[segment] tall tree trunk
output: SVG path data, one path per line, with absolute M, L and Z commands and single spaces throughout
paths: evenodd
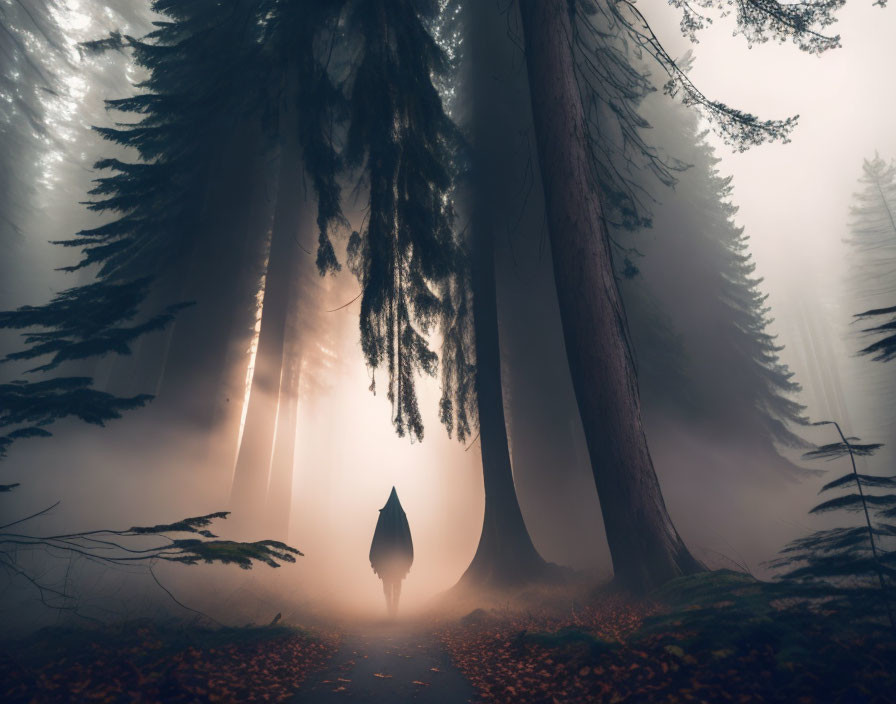
M 255 337 L 258 314 L 258 299 L 267 262 L 279 176 L 279 169 L 274 148 L 265 152 L 267 167 L 257 180 L 255 186 L 257 192 L 250 221 L 250 249 L 246 254 L 240 299 L 239 315 L 235 316 L 223 357 L 223 371 L 214 400 L 213 432 L 208 437 L 207 459 L 208 465 L 224 475 L 220 505 L 226 505 L 229 499 L 239 443 L 244 406 L 246 402 L 247 378 L 252 342 Z
M 505 67 L 501 62 L 503 49 L 494 42 L 495 36 L 501 36 L 503 16 L 495 0 L 483 0 L 472 4 L 468 15 L 472 73 L 473 140 L 475 149 L 474 180 L 472 191 L 472 279 L 474 330 L 476 353 L 476 383 L 481 453 L 485 493 L 485 512 L 482 532 L 476 553 L 460 584 L 486 584 L 502 586 L 534 580 L 544 576 L 549 567 L 535 549 L 524 522 L 516 494 L 508 445 L 502 387 L 495 270 L 495 232 L 511 218 L 508 179 L 501 171 L 513 154 L 515 133 L 508 129 L 503 113 L 507 108 Z
M 291 295 L 292 309 L 289 317 L 279 400 L 276 431 L 274 442 L 266 512 L 269 524 L 268 537 L 288 542 L 288 535 L 292 503 L 293 479 L 296 444 L 296 430 L 300 379 L 302 360 L 299 328 L 295 310 L 298 299 L 297 291 Z
M 264 179 L 267 155 L 263 145 L 260 120 L 254 119 L 235 129 L 225 148 L 228 157 L 223 160 L 218 173 L 213 174 L 202 218 L 202 233 L 192 255 L 184 258 L 184 265 L 173 272 L 175 283 L 181 289 L 170 293 L 173 301 L 194 301 L 192 306 L 180 312 L 170 330 L 167 343 L 163 348 L 164 360 L 155 411 L 170 420 L 181 430 L 205 433 L 210 429 L 216 416 L 215 399 L 226 369 L 227 351 L 234 333 L 254 319 L 255 302 L 252 295 L 257 253 L 264 243 L 264 230 L 253 231 L 252 195 L 258 182 Z
M 281 385 L 288 318 L 291 309 L 290 298 L 295 289 L 294 280 L 297 274 L 299 249 L 298 241 L 302 211 L 304 207 L 303 188 L 303 167 L 294 110 L 290 109 L 281 124 L 282 141 L 279 172 L 279 184 L 263 298 L 261 324 L 245 423 L 236 463 L 231 498 L 235 519 L 242 527 L 258 526 L 265 510 L 273 451 L 275 430 Z
M 476 382 L 479 422 L 479 432 L 485 493 L 485 515 L 479 544 L 473 560 L 461 580 L 461 584 L 481 584 L 502 586 L 534 580 L 543 576 L 548 566 L 535 549 L 525 525 L 516 495 L 509 452 L 502 393 L 499 339 L 494 268 L 494 239 L 491 230 L 473 225 L 473 304 L 476 353 Z
M 628 340 L 625 316 L 614 275 L 609 238 L 591 168 L 583 106 L 575 76 L 572 51 L 573 35 L 567 0 L 519 0 L 521 12 L 536 139 L 544 187 L 547 220 L 568 361 L 591 460 L 617 584 L 642 593 L 673 578 L 703 568 L 684 545 L 667 512 L 643 431 L 637 380 Z

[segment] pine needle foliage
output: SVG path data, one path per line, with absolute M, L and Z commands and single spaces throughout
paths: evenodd
M 877 610 L 876 604 L 882 604 L 892 627 L 896 628 L 892 600 L 892 591 L 896 581 L 896 526 L 893 521 L 896 516 L 896 476 L 880 476 L 861 474 L 856 469 L 855 456 L 872 456 L 881 444 L 861 444 L 858 438 L 846 436 L 835 421 L 823 421 L 814 425 L 833 425 L 837 430 L 841 440 L 820 447 L 803 455 L 807 459 L 831 460 L 850 457 L 851 471 L 825 484 L 819 493 L 854 487 L 855 493 L 844 494 L 818 504 L 809 512 L 814 514 L 835 511 L 857 512 L 863 514 L 865 525 L 827 529 L 793 541 L 782 550 L 781 557 L 770 563 L 774 567 L 784 570 L 780 578 L 808 587 L 811 593 L 833 603 L 873 616 Z M 886 493 L 869 493 L 869 490 L 890 490 Z
M 273 84 L 266 89 L 270 99 L 264 109 L 269 113 L 275 113 L 276 106 L 284 104 L 294 109 L 298 117 L 296 128 L 304 166 L 317 199 L 318 247 L 315 261 L 321 274 L 338 272 L 340 267 L 331 238 L 334 231 L 347 225 L 342 210 L 339 180 L 343 166 L 337 143 L 337 126 L 347 117 L 347 101 L 335 76 L 338 72 L 333 57 L 340 33 L 340 23 L 346 0 L 317 0 L 296 3 L 289 0 L 260 0 L 258 12 L 263 29 L 260 41 L 261 75 Z M 287 126 L 278 124 L 278 132 L 282 140 Z
M 476 358 L 473 324 L 473 307 L 470 261 L 466 251 L 470 243 L 462 241 L 459 246 L 453 275 L 442 284 L 441 297 L 442 303 L 440 329 L 442 337 L 441 360 L 441 394 L 439 407 L 440 419 L 449 436 L 455 435 L 458 441 L 466 442 L 478 424 L 478 406 L 475 380 Z
M 360 169 L 369 192 L 368 210 L 363 227 L 351 236 L 348 249 L 349 266 L 362 285 L 360 332 L 362 351 L 372 370 L 385 366 L 388 378 L 387 397 L 392 405 L 392 420 L 397 433 L 421 441 L 424 430 L 415 387 L 416 374 L 436 374 L 438 358 L 426 339 L 443 313 L 439 290 L 451 273 L 455 249 L 453 208 L 448 196 L 451 190 L 455 149 L 459 143 L 458 131 L 447 114 L 435 80 L 448 68 L 446 53 L 433 36 L 433 23 L 439 15 L 439 3 L 408 0 L 353 2 L 348 11 L 347 32 L 358 44 L 349 81 L 350 122 L 345 153 L 348 165 Z
M 139 323 L 125 325 L 139 315 L 140 305 L 152 281 L 146 278 L 122 283 L 99 282 L 69 289 L 60 293 L 45 306 L 24 306 L 14 311 L 0 312 L 0 328 L 33 330 L 22 335 L 28 347 L 21 351 L 7 354 L 1 361 L 28 360 L 51 354 L 50 361 L 28 371 L 40 372 L 53 370 L 64 362 L 105 355 L 111 352 L 123 355 L 131 354 L 131 342 L 145 333 L 164 328 L 173 320 L 177 312 L 189 304 L 179 304 L 167 307 L 161 312 Z M 37 328 L 43 328 L 46 332 L 33 332 Z
M 851 209 L 850 235 L 846 241 L 852 247 L 855 266 L 851 278 L 851 291 L 858 300 L 868 305 L 896 300 L 896 278 L 893 274 L 896 263 L 896 167 L 875 154 L 874 158 L 863 162 L 862 190 L 854 195 L 855 202 Z M 873 324 L 860 330 L 864 337 L 874 337 L 874 341 L 859 350 L 860 354 L 872 356 L 875 361 L 886 362 L 896 357 L 896 307 L 878 305 L 854 316 L 857 322 Z
M 196 234 L 200 229 L 205 185 L 219 163 L 221 146 L 247 112 L 257 108 L 262 98 L 261 66 L 255 58 L 258 52 L 258 3 L 252 0 L 223 3 L 213 0 L 194 0 L 185 3 L 172 0 L 154 0 L 151 8 L 165 17 L 146 38 L 127 38 L 135 63 L 148 72 L 148 78 L 137 86 L 139 92 L 131 97 L 107 101 L 108 108 L 136 118 L 136 122 L 96 130 L 108 141 L 131 148 L 140 160 L 131 164 L 115 159 L 100 160 L 95 167 L 110 174 L 98 179 L 87 207 L 94 212 L 116 214 L 114 221 L 81 232 L 61 245 L 82 248 L 83 258 L 73 269 L 99 263 L 101 277 L 118 277 L 136 272 L 142 275 L 153 275 L 180 258 L 191 256 Z
M 152 567 L 160 562 L 190 565 L 206 564 L 235 565 L 247 571 L 257 563 L 274 568 L 297 562 L 295 558 L 303 555 L 300 551 L 279 541 L 269 540 L 242 542 L 221 539 L 207 528 L 215 521 L 226 519 L 230 513 L 221 512 L 179 520 L 172 523 L 118 530 L 106 529 L 50 535 L 38 534 L 21 527 L 47 514 L 58 504 L 7 524 L 0 526 L 0 573 L 24 580 L 34 589 L 45 607 L 78 612 L 78 597 L 69 586 L 67 577 L 59 584 L 49 581 L 45 572 L 35 573 L 27 557 L 33 553 L 45 553 L 71 561 L 83 559 L 106 568 L 146 567 L 157 583 Z M 161 588 L 179 604 L 170 592 L 159 584 Z
M 150 400 L 151 396 L 143 395 L 127 398 L 121 398 L 90 388 L 91 379 L 80 377 L 65 377 L 34 382 L 18 381 L 0 385 L 0 433 L 0 460 L 4 457 L 10 445 L 16 440 L 27 438 L 51 436 L 46 427 L 59 420 L 70 417 L 95 425 L 103 426 L 107 421 L 119 418 L 122 412 L 143 406 Z
M 50 360 L 31 369 L 31 373 L 50 372 L 64 363 L 112 353 L 126 355 L 131 353 L 131 344 L 142 334 L 165 327 L 185 304 L 174 305 L 153 316 L 139 316 L 139 307 L 150 284 L 149 278 L 121 283 L 98 282 L 63 291 L 45 306 L 25 306 L 14 311 L 0 312 L 0 328 L 27 330 L 22 335 L 27 346 L 21 351 L 8 353 L 0 362 L 10 362 L 48 356 Z M 144 406 L 152 397 L 144 394 L 128 398 L 117 396 L 91 388 L 92 379 L 79 376 L 63 376 L 35 381 L 20 380 L 0 385 L 0 430 L 9 429 L 0 439 L 0 459 L 15 440 L 49 436 L 48 426 L 63 418 L 74 417 L 95 425 L 104 425 L 107 421 L 120 418 L 122 412 Z

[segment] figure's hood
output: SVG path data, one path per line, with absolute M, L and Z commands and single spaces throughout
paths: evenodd
M 387 512 L 396 512 L 405 517 L 406 515 L 400 503 L 395 487 L 393 486 L 387 502 L 383 508 L 379 510 L 380 513 Z
M 413 545 L 408 520 L 399 500 L 396 489 L 393 487 L 385 506 L 379 510 L 379 516 L 371 546 L 369 558 L 374 571 L 382 577 L 385 571 L 391 572 L 390 577 L 404 578 L 413 561 Z

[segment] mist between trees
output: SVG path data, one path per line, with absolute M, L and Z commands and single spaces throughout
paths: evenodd
M 342 600 L 366 602 L 351 587 L 367 571 L 360 550 L 385 491 L 399 479 L 423 567 L 417 598 L 454 584 L 498 586 L 557 576 L 561 566 L 590 570 L 640 592 L 709 565 L 743 563 L 753 569 L 795 534 L 789 520 L 811 504 L 802 487 L 815 476 L 795 459 L 815 438 L 804 428 L 799 382 L 784 363 L 746 231 L 737 225 L 737 193 L 706 136 L 710 127 L 738 148 L 789 138 L 795 118 L 761 119 L 704 96 L 689 79 L 691 57 L 670 57 L 632 3 L 323 2 L 157 0 L 138 12 L 129 4 L 100 17 L 83 8 L 91 34 L 72 42 L 71 16 L 36 1 L 3 5 L 3 26 L 36 28 L 5 35 L 22 68 L 4 73 L 0 90 L 14 99 L 3 119 L 4 158 L 21 167 L 3 175 L 4 248 L 2 328 L 25 331 L 24 343 L 4 331 L 4 376 L 11 401 L 3 418 L 9 482 L 21 482 L 17 509 L 65 499 L 53 521 L 135 525 L 232 509 L 226 530 L 241 539 L 275 538 L 299 547 L 308 572 L 274 588 L 337 593 Z M 747 2 L 736 17 L 748 39 L 790 41 L 811 53 L 836 48 L 823 34 L 838 2 L 817 2 L 779 14 Z M 51 116 L 66 113 L 29 84 L 57 91 L 77 115 L 67 136 Z M 850 315 L 889 306 L 856 290 Z M 85 430 L 70 418 L 102 422 L 144 404 L 104 431 Z M 84 397 L 84 385 L 37 386 L 42 380 L 83 378 L 102 396 Z M 67 269 L 29 286 L 18 272 L 51 268 Z M 687 37 L 702 24 L 686 3 L 680 6 Z M 19 443 L 57 421 L 52 442 Z M 885 398 L 872 415 L 892 418 L 892 404 Z

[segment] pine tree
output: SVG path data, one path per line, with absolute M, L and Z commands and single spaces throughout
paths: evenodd
M 34 184 L 39 175 L 36 163 L 37 136 L 47 136 L 43 104 L 40 99 L 40 86 L 50 89 L 54 82 L 50 74 L 45 57 L 60 53 L 58 27 L 52 22 L 45 4 L 36 5 L 28 14 L 21 5 L 2 4 L 0 8 L 0 53 L 4 58 L 0 76 L 0 150 L 4 160 L 4 167 L 0 172 L 0 244 L 8 254 L 0 262 L 0 296 L 8 297 L 14 283 L 18 284 L 13 261 L 21 261 L 25 219 L 34 195 Z M 23 31 L 26 26 L 39 39 L 42 52 L 30 48 Z
M 460 588 L 471 585 L 504 587 L 549 577 L 551 571 L 532 543 L 517 498 L 511 462 L 505 416 L 496 284 L 495 253 L 497 238 L 513 215 L 515 182 L 506 176 L 506 168 L 513 160 L 515 133 L 509 129 L 514 108 L 510 86 L 513 53 L 508 54 L 505 43 L 497 41 L 505 21 L 499 7 L 492 3 L 479 3 L 468 7 L 465 34 L 471 69 L 469 93 L 471 116 L 471 172 L 469 182 L 469 206 L 470 291 L 472 299 L 473 346 L 475 357 L 474 385 L 485 494 L 485 507 L 481 537 L 474 558 L 459 582 Z
M 338 158 L 328 139 L 330 122 L 341 105 L 341 98 L 328 73 L 328 68 L 315 48 L 332 40 L 339 14 L 339 3 L 328 2 L 297 4 L 279 2 L 271 5 L 265 46 L 270 75 L 280 76 L 279 90 L 275 92 L 280 148 L 277 194 L 265 280 L 260 329 L 246 417 L 235 468 L 231 500 L 238 520 L 257 524 L 265 509 L 275 447 L 291 456 L 294 444 L 297 373 L 288 369 L 299 361 L 287 358 L 289 324 L 297 317 L 302 239 L 301 225 L 304 211 L 312 210 L 312 201 L 304 191 L 306 169 L 314 185 L 318 203 L 318 242 L 317 265 L 321 275 L 339 268 L 329 235 L 332 225 L 343 221 L 336 177 Z M 290 428 L 280 422 L 293 418 Z
M 98 180 L 92 210 L 116 214 L 117 220 L 82 232 L 67 244 L 84 250 L 81 267 L 97 264 L 102 284 L 126 286 L 151 278 L 162 282 L 159 299 L 148 298 L 140 314 L 149 319 L 182 300 L 197 302 L 180 313 L 166 352 L 161 395 L 181 406 L 189 429 L 207 429 L 216 416 L 213 400 L 225 382 L 228 347 L 251 323 L 258 275 L 271 214 L 261 203 L 272 144 L 285 154 L 293 127 L 277 116 L 296 108 L 302 158 L 317 195 L 322 270 L 335 265 L 327 246 L 327 227 L 338 219 L 337 150 L 342 146 L 345 166 L 360 174 L 370 212 L 349 243 L 349 266 L 361 282 L 361 345 L 369 367 L 386 370 L 393 422 L 399 434 L 424 437 L 414 384 L 418 372 L 435 373 L 438 361 L 425 336 L 440 321 L 449 355 L 443 417 L 466 429 L 471 387 L 461 374 L 471 358 L 460 347 L 466 342 L 461 315 L 473 313 L 493 264 L 459 247 L 454 208 L 461 141 L 439 88 L 451 79 L 446 53 L 436 39 L 443 2 L 414 0 L 295 3 L 271 0 L 155 0 L 153 7 L 167 16 L 145 40 L 127 40 L 139 64 L 151 73 L 142 93 L 110 105 L 140 117 L 138 123 L 100 131 L 112 142 L 138 150 L 140 162 L 106 159 L 99 164 L 112 174 Z M 549 236 L 566 350 L 619 583 L 640 591 L 699 567 L 680 539 L 666 511 L 643 432 L 637 382 L 607 223 L 617 217 L 628 226 L 645 223 L 637 186 L 619 164 L 635 160 L 664 181 L 675 167 L 661 161 L 639 135 L 644 124 L 635 107 L 649 86 L 626 62 L 616 43 L 630 42 L 654 59 L 670 77 L 665 90 L 707 114 L 725 138 L 742 148 L 787 136 L 796 119 L 765 121 L 707 98 L 688 79 L 686 70 L 668 55 L 633 2 L 522 0 L 519 6 Z M 817 53 L 837 46 L 839 38 L 823 35 L 841 1 L 731 3 L 740 31 L 751 41 L 792 40 L 803 50 Z M 282 384 L 285 316 L 268 310 L 271 332 L 263 375 L 276 395 Z M 283 310 L 287 276 L 273 273 L 290 259 L 280 255 L 275 222 L 268 273 L 277 309 Z M 732 292 L 733 310 L 748 310 L 741 319 L 759 337 L 756 295 L 742 288 Z M 683 14 L 682 29 L 692 38 L 706 20 L 692 4 L 675 2 Z M 134 318 L 92 308 L 77 317 L 118 328 Z M 614 156 L 604 125 L 621 130 L 623 149 Z M 310 67 L 317 81 L 292 80 L 289 66 Z M 260 488 L 271 464 L 262 459 L 251 483 Z M 334 82 L 345 89 L 348 110 L 340 115 Z M 494 369 L 497 345 L 476 334 L 476 345 L 493 348 L 489 368 Z M 265 492 L 253 489 L 245 498 L 259 506 Z M 281 158 L 281 173 L 298 166 Z M 269 456 L 273 442 L 264 441 L 262 454 Z
M 244 89 L 254 81 L 241 82 L 242 74 L 211 56 L 240 56 L 239 45 L 233 46 L 240 16 L 245 20 L 245 4 L 233 8 L 222 21 L 217 2 L 197 2 L 188 4 L 159 2 L 152 5 L 158 12 L 172 11 L 173 22 L 161 22 L 145 40 L 114 36 L 86 48 L 92 52 L 130 46 L 136 62 L 150 73 L 138 96 L 108 101 L 110 108 L 139 116 L 137 124 L 97 129 L 105 139 L 135 151 L 141 161 L 127 162 L 115 157 L 101 160 L 96 166 L 110 173 L 98 179 L 89 208 L 95 212 L 116 214 L 115 219 L 84 231 L 62 244 L 83 249 L 82 262 L 68 269 L 73 271 L 97 265 L 99 285 L 139 287 L 141 282 L 153 281 L 141 313 L 149 318 L 199 289 L 188 290 L 182 282 L 188 278 L 194 281 L 214 279 L 225 293 L 236 288 L 233 281 L 247 259 L 237 247 L 229 247 L 223 234 L 237 230 L 203 215 L 209 208 L 209 194 L 219 193 L 227 169 L 216 156 L 239 126 L 241 102 L 252 102 L 252 94 Z M 109 328 L 116 326 L 117 302 L 85 295 L 67 297 L 68 314 L 78 299 L 85 304 L 72 318 L 88 324 L 93 318 Z M 168 370 L 185 332 L 205 333 L 203 343 L 219 354 L 227 342 L 209 332 L 207 300 L 197 295 L 198 309 L 192 326 L 181 325 L 170 346 Z M 201 254 L 213 260 L 224 251 L 239 268 L 229 270 L 218 261 L 215 277 L 201 277 L 195 267 L 203 237 L 207 248 Z M 192 401 L 202 375 L 194 363 L 192 384 L 177 390 Z M 130 354 L 132 338 L 125 346 L 92 349 L 95 354 Z M 229 310 L 218 317 L 230 328 L 235 305 L 222 294 L 219 298 Z M 54 309 L 47 305 L 44 328 L 53 324 Z M 196 343 L 193 354 L 210 349 Z M 204 368 L 215 369 L 213 357 Z M 226 200 L 238 202 L 234 192 Z M 214 236 L 218 248 L 209 247 Z M 238 174 L 252 170 L 237 167 Z M 223 48 L 236 49 L 229 55 Z
M 193 301 L 171 332 L 154 334 L 141 344 L 137 337 L 162 325 L 128 328 L 105 335 L 123 344 L 105 347 L 96 323 L 86 328 L 93 337 L 84 351 L 92 355 L 129 354 L 138 345 L 138 386 L 160 393 L 166 416 L 206 431 L 213 423 L 222 424 L 222 408 L 235 443 L 240 404 L 223 404 L 221 389 L 234 388 L 231 377 L 243 376 L 247 359 L 241 352 L 243 373 L 227 371 L 236 349 L 245 350 L 271 211 L 264 204 L 270 144 L 278 138 L 266 131 L 265 122 L 283 103 L 307 107 L 293 124 L 280 126 L 274 117 L 274 130 L 291 130 L 306 151 L 306 167 L 318 197 L 319 245 L 318 264 L 323 271 L 337 266 L 327 232 L 339 213 L 339 193 L 334 180 L 336 161 L 329 137 L 329 99 L 334 95 L 320 68 L 310 63 L 313 35 L 339 8 L 327 2 L 297 12 L 294 4 L 256 0 L 224 4 L 211 0 L 183 3 L 158 0 L 151 7 L 166 17 L 145 39 L 114 35 L 85 47 L 91 52 L 130 48 L 136 63 L 150 74 L 134 97 L 109 101 L 109 108 L 138 116 L 137 124 L 97 129 L 105 139 L 135 151 L 141 160 L 103 159 L 96 166 L 110 173 L 97 181 L 90 210 L 118 215 L 114 220 L 83 231 L 63 245 L 81 248 L 85 256 L 72 271 L 98 265 L 101 285 L 142 290 L 143 303 L 139 307 L 150 320 L 168 319 L 178 301 Z M 94 317 L 110 330 L 128 319 L 114 319 L 119 310 L 86 291 L 69 299 L 66 314 L 80 301 L 84 304 L 75 319 L 86 323 Z M 300 63 L 307 79 L 300 92 L 287 93 L 283 80 L 285 65 Z M 61 312 L 48 305 L 38 325 L 53 327 Z M 35 347 L 21 354 L 35 357 L 44 349 Z
M 863 174 L 859 181 L 862 190 L 855 194 L 850 213 L 849 234 L 844 241 L 849 246 L 845 284 L 847 308 L 860 313 L 857 319 L 843 321 L 850 347 L 883 362 L 892 356 L 888 351 L 892 346 L 892 309 L 896 296 L 896 182 L 896 167 L 876 155 L 873 159 L 863 161 Z M 881 461 L 888 463 L 894 458 L 892 444 L 896 422 L 896 382 L 886 366 L 859 359 L 853 365 L 853 380 L 851 384 L 853 406 L 850 410 L 851 421 L 888 444 L 881 454 Z
M 749 237 L 734 221 L 738 209 L 733 203 L 733 180 L 718 173 L 718 159 L 700 129 L 696 115 L 681 106 L 669 105 L 667 100 L 649 100 L 655 142 L 690 167 L 676 174 L 674 190 L 642 176 L 636 180 L 653 200 L 651 226 L 632 234 L 613 227 L 613 236 L 637 252 L 639 274 L 627 280 L 617 254 L 617 268 L 631 326 L 647 417 L 676 414 L 715 437 L 721 437 L 763 457 L 770 464 L 794 472 L 798 469 L 779 456 L 773 444 L 803 445 L 793 429 L 803 422 L 801 406 L 793 398 L 799 389 L 789 369 L 779 360 L 780 347 L 768 331 L 770 315 L 749 250 Z

